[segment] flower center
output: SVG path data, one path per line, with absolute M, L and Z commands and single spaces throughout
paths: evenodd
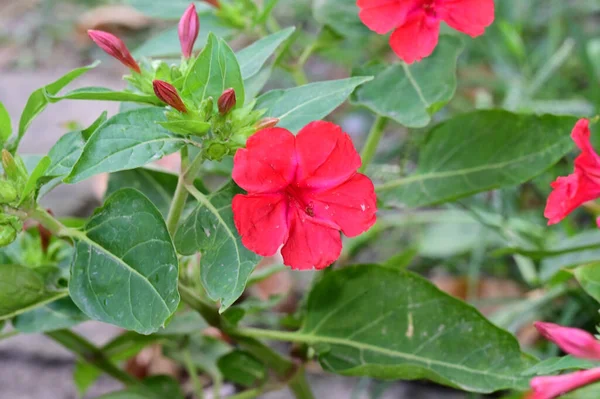
M 310 216 L 314 216 L 314 203 L 304 194 L 302 189 L 292 184 L 288 186 L 285 190 L 286 196 L 287 194 L 289 204 L 294 205 L 303 212 Z
M 422 4 L 422 7 L 425 12 L 427 15 L 435 17 L 436 16 L 435 7 L 435 0 L 424 0 Z

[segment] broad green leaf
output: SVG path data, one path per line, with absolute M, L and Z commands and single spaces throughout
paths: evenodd
M 156 332 L 157 335 L 169 336 L 182 335 L 192 335 L 204 330 L 209 326 L 205 320 L 195 311 L 183 311 L 175 314 L 167 326 L 163 329 Z
M 572 142 L 569 135 L 576 118 L 547 115 L 521 115 L 499 110 L 473 112 L 455 117 L 433 128 L 429 133 L 428 140 L 420 152 L 418 166 L 412 175 L 389 181 L 376 187 L 378 198 L 384 202 L 397 203 L 413 207 L 441 203 L 480 192 L 523 183 L 539 174 L 557 162 L 572 149 Z
M 426 280 L 411 272 L 374 265 L 360 265 L 330 272 L 324 275 L 310 292 L 303 327 L 297 333 L 285 333 L 291 340 L 309 344 L 317 351 L 321 365 L 327 371 L 350 376 L 367 376 L 379 379 L 426 379 L 468 391 L 486 393 L 507 389 L 527 389 L 528 379 L 519 375 L 534 364 L 534 360 L 521 352 L 517 340 L 507 332 L 495 326 L 471 306 L 443 292 Z
M 36 333 L 53 331 L 66 328 L 70 328 L 82 322 L 89 320 L 76 306 L 69 297 L 65 297 L 20 315 L 15 318 L 12 323 L 15 329 L 24 333 Z
M 152 37 L 134 50 L 132 54 L 136 57 L 145 57 L 166 58 L 171 57 L 179 59 L 181 56 L 181 46 L 179 40 L 177 26 L 173 26 Z M 223 38 L 229 38 L 234 32 L 232 29 L 222 24 L 218 18 L 213 14 L 202 14 L 199 16 L 200 22 L 200 31 L 197 39 L 194 45 L 194 50 L 200 50 L 206 45 L 209 33 L 213 33 L 217 36 Z
M 178 176 L 170 172 L 148 168 L 138 168 L 131 170 L 123 171 L 110 174 L 106 195 L 106 197 L 123 188 L 135 188 L 141 192 L 156 206 L 166 220 L 178 180 Z M 196 186 L 201 192 L 207 192 L 201 181 L 197 179 Z M 191 199 L 188 201 L 190 206 L 196 206 L 195 200 Z
M 124 390 L 100 396 L 96 399 L 166 399 L 184 399 L 185 397 L 181 391 L 179 383 L 171 377 L 164 375 L 160 375 L 149 377 L 143 381 L 144 387 L 133 386 Z
M 240 68 L 234 53 L 223 39 L 218 38 L 212 33 L 210 33 L 206 47 L 201 52 L 194 63 L 190 68 L 189 72 L 185 79 L 182 92 L 183 98 L 192 98 L 198 104 L 206 98 L 211 97 L 215 100 L 215 107 L 218 99 L 225 89 L 232 88 L 235 90 L 238 107 L 244 103 L 244 86 Z
M 203 1 L 177 0 L 171 0 L 167 1 L 161 0 L 125 0 L 126 3 L 132 6 L 147 16 L 155 18 L 176 20 L 180 19 L 184 12 L 191 3 L 194 3 L 198 13 L 202 13 L 212 11 L 213 7 Z M 201 29 L 205 28 L 201 23 Z
M 594 399 L 600 397 L 600 383 L 594 383 L 564 395 L 560 396 L 560 399 Z
M 34 118 L 42 112 L 50 102 L 50 96 L 56 95 L 71 82 L 95 67 L 100 63 L 97 62 L 85 67 L 76 68 L 54 82 L 34 91 L 30 96 L 21 115 L 18 132 L 17 136 L 11 144 L 12 148 L 16 149 L 29 126 Z
M 12 128 L 11 119 L 9 114 L 2 102 L 0 102 L 0 146 L 4 145 L 4 144 L 9 138 L 12 134 Z
M 265 37 L 237 52 L 236 54 L 240 67 L 242 77 L 245 81 L 258 73 L 269 58 L 282 43 L 290 37 L 295 30 L 295 27 L 289 27 L 287 28 Z
M 262 363 L 249 353 L 241 350 L 235 350 L 225 355 L 218 360 L 217 364 L 225 380 L 230 381 L 236 384 L 246 387 L 251 387 L 259 385 L 260 383 L 264 381 L 267 375 L 267 371 L 264 364 Z
M 210 129 L 211 125 L 209 122 L 193 120 L 180 120 L 176 121 L 159 122 L 160 125 L 169 131 L 178 134 L 184 135 L 188 135 L 193 134 L 199 136 L 204 135 Z
M 267 109 L 265 116 L 280 118 L 278 126 L 296 132 L 310 122 L 321 119 L 329 114 L 345 101 L 355 88 L 366 82 L 370 81 L 373 77 L 352 77 L 352 78 L 312 83 L 306 85 L 284 90 L 275 90 L 267 92 L 257 99 L 256 109 Z
M 29 311 L 66 296 L 67 290 L 56 289 L 49 285 L 47 280 L 43 274 L 38 272 L 38 270 L 23 266 L 7 264 L 2 264 L 0 267 L 0 320 L 8 319 L 18 315 Z
M 340 35 L 348 37 L 362 37 L 366 35 L 374 35 L 360 20 L 358 16 L 358 9 L 354 0 L 321 0 L 313 2 L 313 15 L 316 21 L 323 25 L 327 25 L 331 29 Z
M 70 173 L 64 180 L 68 183 L 76 183 L 99 173 L 133 169 L 159 159 L 180 149 L 185 143 L 184 139 L 173 135 L 157 123 L 165 121 L 164 110 L 160 108 L 142 108 L 118 114 L 108 120 L 95 131 L 86 143 L 78 160 L 73 167 Z
M 574 269 L 574 274 L 576 278 L 586 292 L 595 299 L 600 302 L 600 263 L 592 263 L 586 265 L 580 266 Z
M 571 237 L 563 238 L 554 245 L 550 246 L 547 253 L 541 253 L 545 256 L 541 263 L 540 274 L 541 281 L 548 281 L 563 269 L 570 268 L 588 263 L 600 261 L 600 231 L 596 230 L 583 231 Z
M 178 269 L 178 260 L 164 221 L 158 209 L 139 191 L 132 189 L 122 189 L 109 197 L 102 208 L 97 210 L 86 225 L 84 234 L 76 239 L 76 254 L 72 264 L 69 291 L 73 300 L 81 310 L 93 319 L 109 323 L 144 334 L 152 333 L 162 327 L 178 306 L 179 296 L 177 289 Z
M 49 151 L 48 156 L 51 160 L 51 163 L 44 175 L 51 178 L 58 177 L 65 177 L 70 173 L 72 168 L 81 155 L 83 148 L 85 144 L 85 140 L 81 131 L 74 131 L 63 135 Z
M 232 197 L 242 191 L 235 184 L 230 183 L 207 199 L 197 192 L 196 198 L 199 202 L 197 208 L 185 219 L 176 232 L 174 240 L 178 252 L 184 255 L 192 255 L 200 251 L 202 258 L 201 279 L 209 297 L 214 300 L 221 302 L 221 313 L 235 302 L 243 292 L 248 279 L 254 268 L 261 258 L 244 247 L 234 225 L 231 205 Z
M 273 67 L 271 65 L 264 67 L 261 71 L 244 81 L 246 101 L 246 106 L 250 103 L 257 97 L 264 87 L 269 79 L 271 75 Z
M 90 100 L 128 102 L 145 103 L 155 105 L 162 105 L 162 103 L 155 95 L 151 95 L 122 91 L 115 91 L 107 88 L 99 87 L 86 87 L 73 90 L 63 95 L 48 95 L 49 101 L 53 103 L 64 99 L 81 100 Z
M 43 156 L 40 160 L 35 168 L 34 168 L 24 186 L 23 191 L 21 194 L 21 202 L 35 190 L 37 185 L 40 178 L 44 176 L 50 166 L 52 162 L 49 156 Z
M 456 69 L 457 59 L 463 48 L 463 44 L 460 38 L 453 36 L 442 36 L 433 54 L 420 62 L 409 65 L 402 63 L 397 63 L 387 67 L 361 68 L 357 71 L 358 75 L 372 74 L 376 77 L 370 82 L 363 85 L 356 90 L 351 99 L 353 103 L 364 105 L 376 113 L 392 119 L 405 126 L 414 128 L 427 126 L 431 121 L 431 116 L 446 104 L 453 96 L 457 88 Z
M 521 375 L 527 376 L 544 375 L 548 375 L 567 370 L 576 370 L 587 369 L 599 366 L 598 362 L 594 362 L 589 360 L 576 358 L 572 356 L 569 355 L 565 356 L 548 358 L 542 361 L 530 368 L 524 371 Z

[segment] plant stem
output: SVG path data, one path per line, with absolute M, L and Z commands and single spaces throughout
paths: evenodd
M 301 86 L 308 84 L 308 80 L 304 71 L 302 67 L 296 67 L 290 70 L 290 72 L 296 84 L 296 85 Z
M 29 212 L 28 211 L 28 216 L 33 219 L 37 221 L 56 236 L 63 238 L 69 237 L 76 238 L 79 236 L 83 235 L 83 233 L 75 229 L 69 228 L 65 226 L 58 220 L 44 209 L 39 207 Z
M 101 350 L 92 343 L 71 331 L 66 330 L 59 330 L 46 333 L 47 336 L 60 344 L 74 353 L 82 360 L 92 365 L 126 385 L 130 385 L 143 386 L 140 381 L 136 379 L 132 376 L 119 368 L 110 361 Z
M 204 388 L 198 377 L 198 372 L 196 367 L 191 357 L 190 353 L 187 348 L 183 353 L 183 359 L 187 370 L 193 385 L 197 398 L 198 399 L 204 399 Z
M 375 154 L 380 140 L 383 135 L 384 130 L 387 123 L 387 118 L 381 116 L 377 116 L 370 131 L 365 144 L 361 152 L 362 164 L 361 168 L 358 170 L 363 173 L 372 160 Z
M 229 335 L 236 340 L 240 346 L 260 360 L 277 374 L 279 378 L 284 378 L 289 376 L 293 369 L 294 363 L 289 359 L 283 356 L 260 341 L 251 337 L 240 335 L 234 332 Z
M 188 196 L 188 192 L 185 186 L 185 176 L 182 172 L 179 177 L 173 199 L 170 206 L 166 222 L 168 230 L 172 237 L 174 236 L 177 227 L 185 206 Z
M 289 386 L 296 399 L 314 399 L 314 396 L 310 387 L 306 379 L 306 376 L 303 365 L 297 371 L 294 376 L 289 382 Z
M 180 281 L 179 286 L 179 292 L 181 296 L 182 301 L 200 314 L 205 320 L 209 324 L 214 327 L 220 328 L 222 323 L 221 322 L 221 318 L 216 308 L 209 303 L 208 303 L 194 293 L 192 289 L 184 285 Z

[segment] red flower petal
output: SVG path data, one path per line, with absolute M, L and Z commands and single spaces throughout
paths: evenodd
M 600 361 L 600 342 L 591 334 L 584 330 L 576 328 L 566 327 L 552 323 L 541 322 L 537 322 L 533 324 L 539 332 L 547 339 L 559 346 L 562 350 L 571 355 L 578 358 Z
M 234 158 L 234 166 L 232 174 L 233 180 L 241 187 L 250 193 L 263 193 L 280 191 L 292 182 L 296 170 L 295 153 L 295 138 L 291 132 L 282 128 L 271 128 L 262 130 L 251 136 L 247 141 L 247 148 L 238 150 Z
M 533 391 L 532 395 L 526 397 L 529 399 L 553 399 L 576 389 L 600 380 L 600 367 L 587 370 L 581 371 L 561 375 L 536 377 L 531 380 L 530 385 Z
M 331 220 L 338 225 L 346 236 L 353 237 L 358 235 L 366 231 L 375 223 L 377 207 L 376 202 L 376 197 L 373 184 L 369 178 L 363 174 L 357 173 L 351 179 L 339 186 L 328 190 L 312 194 L 313 206 L 315 217 Z
M 362 22 L 370 29 L 380 34 L 384 34 L 398 26 L 404 24 L 409 13 L 417 7 L 422 0 L 399 1 L 397 0 L 357 0 L 357 5 L 360 9 L 359 16 Z
M 575 160 L 575 172 L 569 176 L 563 177 L 558 177 L 551 185 L 553 189 L 547 200 L 544 216 L 549 219 L 548 224 L 553 224 L 557 223 L 582 204 L 600 197 L 600 158 L 594 150 L 589 140 L 590 138 L 589 121 L 583 119 L 578 122 L 574 128 L 571 136 L 574 141 L 582 152 Z
M 429 16 L 425 12 L 421 11 L 413 14 L 405 24 L 397 28 L 392 34 L 389 41 L 391 46 L 394 51 L 402 60 L 408 64 L 418 61 L 428 56 L 432 53 L 438 42 L 440 24 L 439 19 Z
M 361 160 L 349 136 L 342 131 L 340 127 L 332 123 L 323 121 L 316 121 L 305 126 L 296 137 L 296 149 L 298 161 L 298 168 L 296 176 L 297 187 L 316 188 L 325 188 L 334 187 L 344 182 L 355 173 L 361 164 Z
M 246 248 L 262 256 L 269 256 L 274 255 L 286 239 L 288 234 L 287 217 L 287 204 L 284 194 L 260 194 L 258 195 L 236 195 L 233 200 L 232 205 L 235 225 L 242 239 L 242 242 Z
M 473 37 L 478 36 L 484 33 L 486 27 L 490 26 L 494 20 L 494 0 L 443 0 L 436 7 L 436 11 L 445 22 L 451 27 Z
M 291 208 L 288 216 L 289 224 L 289 236 L 281 251 L 285 264 L 296 270 L 322 269 L 333 263 L 339 256 L 341 252 L 342 246 L 340 234 L 338 230 L 318 220 L 307 215 L 296 208 Z

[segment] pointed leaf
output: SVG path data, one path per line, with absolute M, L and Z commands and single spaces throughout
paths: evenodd
M 370 68 L 364 68 L 357 71 L 357 75 L 374 74 L 375 78 L 370 82 L 358 88 L 352 97 L 351 102 L 363 105 L 380 115 L 390 118 L 407 127 L 425 127 L 431 122 L 431 116 L 446 104 L 454 95 L 457 86 L 456 71 L 457 59 L 463 48 L 463 44 L 460 38 L 453 36 L 442 36 L 433 54 L 420 62 L 409 65 L 402 63 L 397 63 L 386 68 L 382 66 L 375 71 Z
M 49 101 L 53 103 L 64 99 L 81 100 L 88 100 L 109 101 L 145 103 L 155 105 L 162 105 L 162 102 L 154 95 L 143 94 L 124 91 L 115 91 L 107 88 L 99 87 L 86 87 L 73 90 L 63 95 L 48 95 Z
M 209 297 L 216 301 L 221 301 L 221 313 L 235 302 L 243 292 L 249 276 L 261 258 L 244 247 L 234 225 L 231 205 L 232 197 L 242 191 L 234 184 L 230 183 L 214 194 L 208 199 L 200 194 L 196 196 L 199 203 L 197 207 L 179 227 L 174 239 L 178 252 L 184 255 L 192 255 L 200 251 L 202 255 L 201 279 Z
M 258 73 L 269 58 L 282 43 L 290 37 L 295 30 L 295 27 L 289 27 L 287 28 L 265 37 L 244 48 L 236 53 L 237 58 L 239 63 L 242 76 L 245 81 Z
M 21 202 L 32 193 L 35 189 L 39 180 L 46 173 L 52 162 L 49 156 L 43 156 L 40 160 L 36 166 L 31 173 L 25 185 L 21 194 Z
M 420 153 L 417 170 L 412 175 L 389 181 L 375 188 L 379 199 L 389 203 L 398 203 L 408 206 L 422 206 L 445 202 L 476 193 L 502 187 L 518 185 L 536 176 L 557 162 L 572 149 L 572 142 L 569 135 L 576 118 L 548 115 L 543 116 L 515 114 L 505 111 L 494 110 L 473 112 L 455 117 L 433 128 L 429 133 L 428 140 Z
M 36 333 L 53 331 L 66 328 L 70 328 L 82 322 L 89 320 L 76 306 L 70 298 L 66 297 L 47 304 L 20 315 L 15 318 L 12 323 L 15 329 L 24 333 Z
M 159 159 L 180 149 L 185 143 L 185 139 L 173 135 L 157 123 L 165 121 L 164 110 L 160 108 L 139 108 L 131 111 L 118 114 L 107 121 L 94 132 L 85 145 L 80 157 L 65 180 L 68 183 L 76 183 L 99 173 L 133 169 Z
M 345 101 L 356 87 L 371 80 L 373 77 L 355 77 L 344 79 L 311 83 L 306 85 L 285 90 L 275 90 L 267 92 L 258 98 L 255 109 L 267 109 L 265 116 L 280 118 L 279 126 L 296 132 L 312 121 L 321 119 L 329 114 Z
M 12 134 L 12 128 L 11 119 L 9 114 L 2 102 L 0 102 L 0 146 L 3 146 L 4 144 L 9 138 Z
M 72 265 L 69 289 L 72 299 L 83 312 L 93 319 L 109 323 L 144 334 L 155 332 L 160 328 L 177 308 L 179 301 L 179 295 L 177 290 L 178 262 L 176 254 L 164 221 L 159 211 L 143 194 L 133 189 L 122 189 L 109 197 L 102 208 L 97 210 L 85 227 L 85 234 L 78 237 L 76 244 L 76 254 Z
M 210 32 L 207 44 L 194 63 L 190 68 L 189 72 L 185 79 L 182 92 L 182 97 L 193 99 L 198 104 L 206 98 L 211 97 L 216 101 L 225 89 L 232 88 L 235 90 L 238 106 L 244 103 L 244 85 L 239 65 L 235 55 L 225 41 L 216 37 L 213 33 Z
M 593 263 L 577 267 L 574 271 L 575 276 L 578 281 L 581 285 L 584 290 L 597 301 L 600 302 L 600 263 Z

